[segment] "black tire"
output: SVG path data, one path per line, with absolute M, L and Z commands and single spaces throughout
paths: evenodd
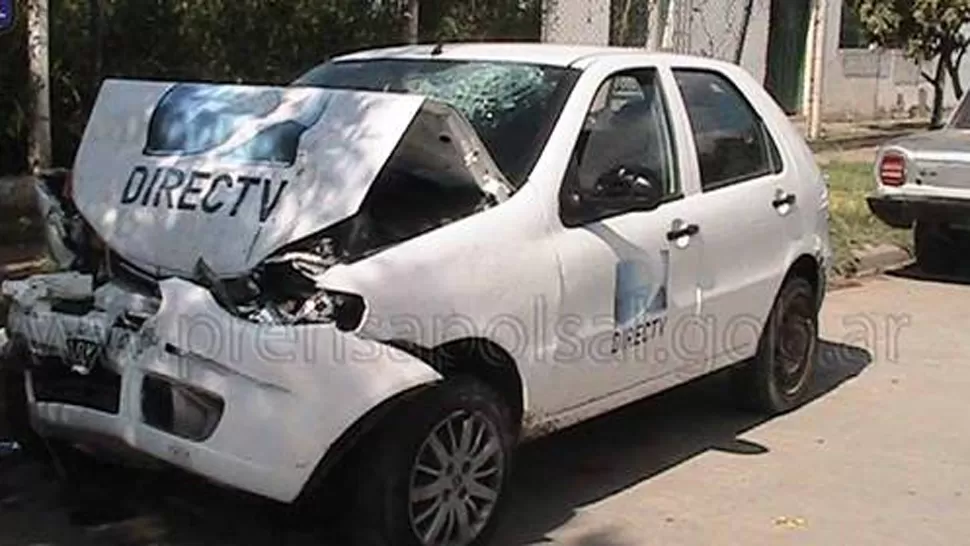
M 357 544 L 392 546 L 428 546 L 442 543 L 422 539 L 420 531 L 427 531 L 437 512 L 421 520 L 422 511 L 426 513 L 446 494 L 449 502 L 465 507 L 470 506 L 486 512 L 470 540 L 447 543 L 462 546 L 478 546 L 486 543 L 494 531 L 508 488 L 514 444 L 512 420 L 508 406 L 494 390 L 479 380 L 468 377 L 455 377 L 428 391 L 397 411 L 369 441 L 369 460 L 359 466 L 354 536 Z M 470 471 L 462 478 L 448 477 L 448 469 L 425 457 L 433 453 L 431 438 L 435 433 L 446 449 L 451 444 L 445 427 L 455 424 L 459 419 L 463 426 L 471 423 L 480 427 L 469 429 L 483 431 L 480 444 L 472 443 L 468 452 L 484 454 L 486 443 L 496 449 L 485 462 L 496 462 L 497 472 L 478 480 L 464 481 L 475 472 Z M 449 493 L 437 493 L 437 500 L 412 501 L 411 490 L 430 491 L 440 484 Z M 475 484 L 485 483 L 498 494 L 487 510 L 485 498 L 477 498 L 482 489 Z M 418 466 L 443 470 L 437 478 L 418 470 Z M 449 521 L 458 524 L 458 516 L 448 515 Z M 472 520 L 475 509 L 463 512 Z M 446 523 L 440 534 L 448 530 Z M 467 470 L 472 464 L 463 463 Z M 459 446 L 463 440 L 457 435 Z
M 947 232 L 946 225 L 918 220 L 915 224 L 914 231 L 914 247 L 917 265 L 926 273 L 935 274 L 943 274 L 952 272 L 956 264 L 955 258 L 958 254 L 953 247 L 952 239 Z
M 24 374 L 20 371 L 7 369 L 0 369 L 0 423 L 0 440 L 5 435 L 19 444 L 24 455 L 34 459 L 45 459 L 48 454 L 44 441 L 33 429 L 30 423 Z
M 738 404 L 747 409 L 770 415 L 785 413 L 801 405 L 807 397 L 817 358 L 818 346 L 818 311 L 814 289 L 808 281 L 799 277 L 790 277 L 784 284 L 777 297 L 767 320 L 754 358 L 733 370 L 732 381 Z

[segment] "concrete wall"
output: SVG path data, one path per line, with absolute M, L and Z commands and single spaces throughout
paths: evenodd
M 828 119 L 872 119 L 892 116 L 897 117 L 908 117 L 910 112 L 932 105 L 933 87 L 919 76 L 920 70 L 912 61 L 905 59 L 901 52 L 892 50 L 840 49 L 839 44 L 842 10 L 841 1 L 829 0 L 826 22 L 826 53 L 824 69 L 823 118 Z M 953 107 L 959 99 L 952 92 L 952 88 L 948 82 L 944 107 Z M 970 63 L 964 63 L 961 68 L 962 82 L 970 82 Z M 924 67 L 925 71 L 932 73 L 936 63 L 931 63 Z
M 826 36 L 824 65 L 823 118 L 829 120 L 874 119 L 884 117 L 905 117 L 932 104 L 932 86 L 920 79 L 918 67 L 897 51 L 872 51 L 865 49 L 840 49 L 839 44 L 842 9 L 842 0 L 829 0 L 826 18 Z M 744 0 L 672 0 L 664 26 L 662 49 L 732 60 L 743 16 Z M 546 0 L 547 14 L 543 21 L 542 41 L 558 43 L 608 44 L 610 35 L 609 0 Z M 756 0 L 742 53 L 741 65 L 759 81 L 765 81 L 771 0 Z M 960 98 L 954 96 L 948 82 L 945 107 L 953 107 Z M 961 69 L 964 84 L 970 88 L 970 60 Z M 809 80 L 806 76 L 803 94 L 807 101 Z M 806 59 L 806 72 L 810 67 L 810 59 Z M 928 65 L 925 70 L 932 71 L 933 65 Z
M 542 41 L 553 43 L 600 45 L 608 45 L 610 36 L 610 0 L 545 0 L 543 4 L 545 9 L 542 27 Z
M 759 82 L 763 82 L 766 74 L 766 69 L 770 14 L 770 0 L 756 0 L 752 11 L 752 15 L 742 55 L 741 66 L 753 75 Z
M 664 44 L 664 49 L 682 53 L 706 56 L 733 61 L 743 22 L 745 0 L 670 0 Z M 755 0 L 752 10 L 752 14 L 742 53 L 741 65 L 759 81 L 763 81 L 765 73 L 770 7 L 770 0 Z

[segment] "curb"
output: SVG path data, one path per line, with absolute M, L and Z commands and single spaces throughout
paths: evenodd
M 908 251 L 898 246 L 890 244 L 883 244 L 870 246 L 852 252 L 856 265 L 855 271 L 850 274 L 833 277 L 829 282 L 830 288 L 834 290 L 860 286 L 862 280 L 878 276 L 889 271 L 901 268 L 913 264 L 914 260 Z
M 808 141 L 808 144 L 811 150 L 816 153 L 828 151 L 840 151 L 872 147 L 878 146 L 892 139 L 908 136 L 920 132 L 916 130 L 906 130 L 883 133 L 871 134 L 856 136 L 840 137 Z

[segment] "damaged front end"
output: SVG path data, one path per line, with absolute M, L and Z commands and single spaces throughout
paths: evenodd
M 10 300 L 4 377 L 19 376 L 33 429 L 43 435 L 59 435 L 81 443 L 163 460 L 229 484 L 284 501 L 295 497 L 322 452 L 361 415 L 394 394 L 441 378 L 433 369 L 415 358 L 353 334 L 366 319 L 366 297 L 327 288 L 323 280 L 329 268 L 354 262 L 506 200 L 512 191 L 467 122 L 447 106 L 419 98 L 314 90 L 277 91 L 280 108 L 295 101 L 365 103 L 350 120 L 346 108 L 329 107 L 306 123 L 294 142 L 291 130 L 273 133 L 274 123 L 292 124 L 277 111 L 239 122 L 219 146 L 207 148 L 176 130 L 166 144 L 182 142 L 184 150 L 145 146 L 154 130 L 174 130 L 144 104 L 169 100 L 172 91 L 159 84 L 108 83 L 99 96 L 73 170 L 47 173 L 37 181 L 38 206 L 46 224 L 49 249 L 60 271 L 2 283 L 3 295 Z M 247 200 L 247 191 L 278 179 L 271 215 L 259 201 Z M 341 354 L 378 354 L 366 366 L 338 365 Z M 251 442 L 256 432 L 268 443 L 286 446 L 284 452 Z M 386 114 L 410 110 L 410 117 L 386 124 Z M 246 147 L 244 139 L 276 134 L 256 147 Z M 137 115 L 143 120 L 121 127 L 114 120 Z M 280 427 L 281 420 L 305 423 L 304 429 Z M 354 152 L 357 163 L 336 158 Z M 249 169 L 255 174 L 214 174 Z
M 108 81 L 99 96 L 73 171 L 55 171 L 41 177 L 36 186 L 40 212 L 45 220 L 50 252 L 61 270 L 90 275 L 93 286 L 115 283 L 156 298 L 158 280 L 177 276 L 203 286 L 232 314 L 262 324 L 332 323 L 345 332 L 358 326 L 365 308 L 361 296 L 329 291 L 319 281 L 331 266 L 350 263 L 507 200 L 513 190 L 466 119 L 446 104 L 419 97 L 316 89 L 287 89 Z M 119 130 L 114 120 L 142 116 L 142 124 Z M 252 120 L 253 110 L 266 109 L 265 100 L 277 107 Z M 265 181 L 260 205 L 249 198 Z M 199 122 L 206 108 L 222 116 Z M 356 164 L 336 157 L 340 154 L 356 156 Z M 146 118 L 142 104 L 156 102 Z M 392 123 L 382 116 L 398 114 Z M 215 106 L 201 108 L 203 99 Z M 347 119 L 351 106 L 356 117 Z

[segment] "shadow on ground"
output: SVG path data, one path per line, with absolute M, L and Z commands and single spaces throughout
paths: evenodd
M 964 260 L 957 269 L 950 273 L 946 274 L 936 274 L 923 271 L 918 265 L 914 264 L 895 270 L 887 272 L 887 275 L 904 279 L 917 281 L 943 283 L 963 285 L 970 285 L 970 260 Z
M 517 545 L 548 542 L 547 534 L 565 524 L 582 508 L 644 481 L 709 450 L 718 450 L 754 456 L 767 453 L 771 448 L 740 439 L 743 434 L 768 420 L 761 416 L 733 409 L 725 374 L 718 374 L 669 391 L 524 447 L 520 457 L 517 475 L 505 525 L 496 544 Z M 842 344 L 824 343 L 821 349 L 814 387 L 808 404 L 818 399 L 860 373 L 872 360 L 870 353 L 863 349 Z M 599 546 L 628 546 L 605 535 L 590 543 Z
M 509 504 L 494 544 L 505 546 L 549 542 L 547 535 L 566 524 L 583 507 L 649 479 L 710 449 L 754 456 L 767 453 L 771 448 L 738 438 L 767 419 L 732 409 L 723 373 L 682 386 L 522 447 L 514 479 Z M 73 525 L 51 470 L 30 462 L 0 462 L 0 546 L 24 546 L 43 543 L 53 546 L 122 545 L 188 546 L 217 544 L 298 546 L 321 543 L 320 534 L 306 518 L 296 520 L 278 505 L 210 487 L 182 474 L 116 473 L 91 479 L 98 484 L 113 483 L 104 502 L 124 506 L 132 515 L 121 522 L 98 526 Z M 865 349 L 833 343 L 823 343 L 810 403 L 857 375 L 871 362 L 871 356 Z M 627 546 L 616 534 L 606 530 L 580 539 L 577 544 L 595 546 Z M 353 546 L 342 542 L 329 542 L 330 546 Z

